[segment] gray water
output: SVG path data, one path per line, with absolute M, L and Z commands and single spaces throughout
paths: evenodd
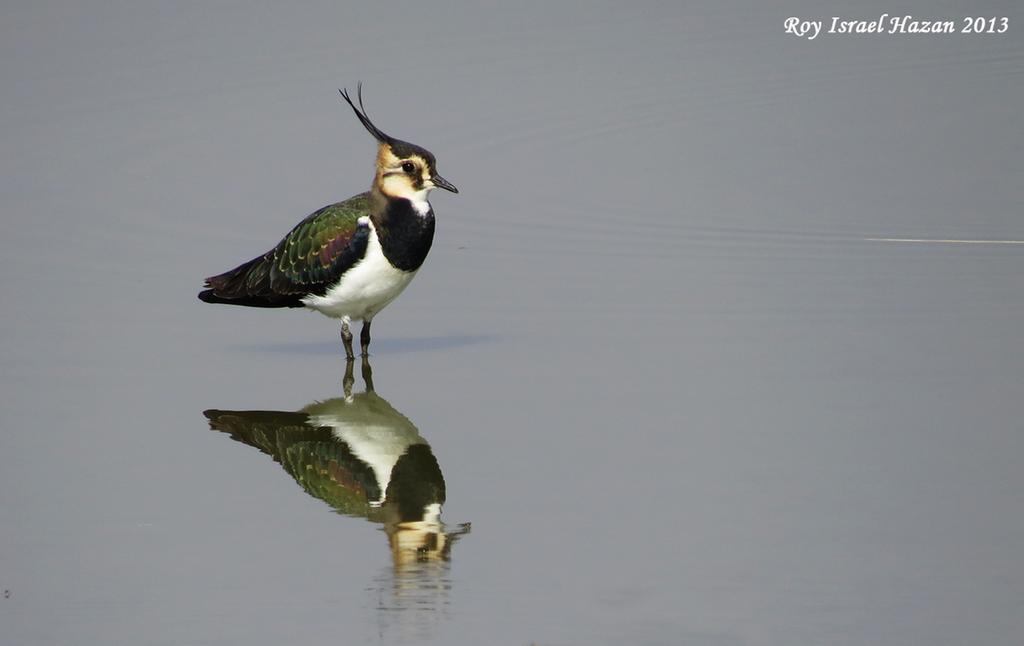
M 0 8 L 0 163 L 2 334 L 0 338 L 0 643 L 13 645 L 397 643 L 491 644 L 888 645 L 1018 644 L 1024 632 L 1024 343 L 1024 245 L 1024 147 L 1024 16 L 1019 2 L 789 3 L 747 1 L 703 4 L 491 3 L 302 3 L 25 2 Z M 372 118 L 387 132 L 430 148 L 461 194 L 434 193 L 439 228 L 430 257 L 411 287 L 375 320 L 370 390 L 356 363 L 349 400 L 336 321 L 302 311 L 215 307 L 195 300 L 203 278 L 263 252 L 309 211 L 368 188 L 374 145 L 336 93 L 359 80 Z M 403 500 L 444 502 L 439 521 L 403 527 L 370 487 L 353 485 L 361 460 L 330 433 L 331 423 L 375 439 L 382 432 L 424 459 Z M 1004 35 L 822 35 L 813 42 L 783 33 L 785 17 L 873 19 L 883 12 L 942 18 L 1009 16 Z

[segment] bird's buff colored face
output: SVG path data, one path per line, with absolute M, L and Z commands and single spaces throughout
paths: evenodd
M 377 183 L 382 193 L 389 197 L 407 199 L 411 201 L 422 201 L 426 199 L 429 192 L 434 186 L 431 180 L 431 173 L 425 160 L 418 155 L 414 155 L 402 158 L 398 157 L 386 146 L 382 145 L 379 150 L 377 162 Z
M 342 97 L 352 109 L 362 124 L 379 143 L 374 187 L 386 197 L 407 199 L 414 203 L 419 211 L 426 213 L 429 209 L 426 198 L 432 188 L 441 188 L 457 194 L 459 189 L 436 173 L 434 156 L 428 151 L 419 146 L 391 137 L 376 127 L 366 114 L 361 99 L 361 83 L 357 86 L 358 108 L 346 90 L 339 90 Z
M 437 187 L 457 193 L 454 186 L 439 176 L 433 167 L 432 160 L 418 154 L 399 156 L 394 153 L 390 146 L 382 144 L 378 150 L 376 181 L 379 190 L 386 196 L 394 198 L 405 198 L 415 203 L 425 201 L 430 191 Z

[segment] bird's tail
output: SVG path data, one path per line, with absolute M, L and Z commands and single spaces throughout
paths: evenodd
M 205 279 L 205 287 L 209 288 L 199 293 L 198 298 L 205 302 L 269 308 L 290 307 L 304 307 L 299 295 L 277 293 L 272 289 L 270 277 L 271 259 L 264 255 L 249 261 L 229 271 Z

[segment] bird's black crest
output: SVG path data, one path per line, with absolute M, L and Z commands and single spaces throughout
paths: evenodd
M 415 154 L 424 158 L 432 167 L 435 163 L 434 156 L 428 151 L 417 145 L 391 137 L 379 129 L 367 116 L 361 95 L 361 82 L 357 82 L 357 94 L 358 108 L 346 89 L 338 89 L 341 96 L 351 107 L 360 121 L 377 141 L 390 147 L 394 154 L 400 157 L 407 157 Z
M 361 81 L 357 85 L 357 98 L 359 106 L 354 103 L 346 89 L 339 89 L 339 92 L 343 98 L 351 107 L 360 121 L 369 132 L 381 143 L 392 144 L 395 140 L 374 125 L 367 115 L 361 95 Z

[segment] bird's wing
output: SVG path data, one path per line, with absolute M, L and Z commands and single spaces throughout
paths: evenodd
M 310 294 L 323 295 L 338 277 L 359 261 L 364 254 L 369 237 L 369 224 L 362 217 L 369 216 L 369 193 L 363 193 L 345 201 L 327 206 L 313 213 L 293 228 L 278 245 L 268 252 L 230 271 L 206 279 L 207 291 L 200 294 L 200 298 L 206 301 L 259 306 L 299 306 L 301 297 Z
M 272 250 L 268 270 L 271 290 L 281 293 L 322 293 L 346 271 L 363 257 L 369 233 L 369 227 L 365 220 L 360 225 L 360 217 L 369 216 L 369 194 L 362 194 L 351 199 L 322 208 L 302 221 Z
M 227 433 L 233 439 L 257 449 L 273 458 L 311 495 L 324 501 L 340 512 L 354 516 L 371 517 L 376 513 L 369 503 L 380 498 L 382 493 L 372 468 L 352 453 L 349 445 L 335 438 L 330 427 L 320 426 L 310 422 L 308 414 L 300 412 L 206 410 L 203 414 L 208 419 L 211 430 Z

